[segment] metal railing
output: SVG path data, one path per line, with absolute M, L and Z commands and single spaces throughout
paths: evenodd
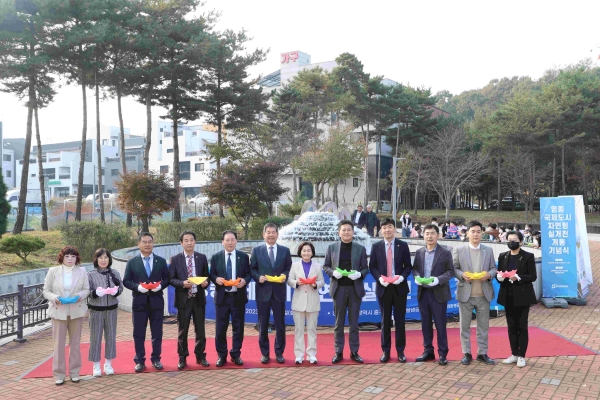
M 47 300 L 43 298 L 43 288 L 44 284 L 40 284 L 29 286 L 19 283 L 17 292 L 0 295 L 0 338 L 16 335 L 18 337 L 13 341 L 20 342 L 27 341 L 23 336 L 24 329 L 41 323 L 50 320 L 47 312 L 48 306 Z

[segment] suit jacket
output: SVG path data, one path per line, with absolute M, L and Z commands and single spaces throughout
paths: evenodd
M 359 222 L 357 223 L 355 223 L 356 219 L 357 210 L 355 210 L 352 215 L 351 221 L 360 229 L 362 229 L 366 224 L 367 220 L 367 216 L 365 211 L 363 210 L 359 218 Z
M 471 284 L 463 279 L 462 274 L 465 272 L 474 272 L 472 268 L 469 246 L 458 248 L 454 248 L 452 253 L 454 268 L 454 274 L 458 281 L 457 285 L 456 300 L 463 302 L 467 302 L 471 294 Z M 495 265 L 493 250 L 485 245 L 480 244 L 482 263 L 482 271 L 488 272 L 492 278 L 498 273 Z M 494 289 L 490 280 L 481 281 L 482 290 L 486 299 L 490 302 L 494 297 Z
M 174 304 L 176 308 L 185 308 L 188 300 L 193 298 L 188 297 L 189 289 L 184 287 L 183 282 L 188 279 L 187 262 L 186 255 L 182 252 L 172 257 L 169 269 L 169 279 L 170 283 L 175 289 L 175 295 Z M 209 277 L 209 272 L 208 262 L 205 255 L 194 251 L 195 276 L 200 277 Z M 198 284 L 196 299 L 201 305 L 206 305 L 205 289 Z
M 406 296 L 409 291 L 407 280 L 412 268 L 411 264 L 410 251 L 407 243 L 396 238 L 394 241 L 394 263 L 393 267 L 394 275 L 402 275 L 404 278 L 403 282 L 397 285 L 389 284 L 395 288 L 397 294 Z M 384 294 L 385 288 L 379 281 L 380 276 L 387 276 L 387 253 L 385 239 L 377 242 L 372 246 L 369 264 L 369 270 L 377 282 L 376 291 L 376 295 L 381 298 Z
M 277 253 L 275 261 L 275 268 L 272 268 L 266 243 L 252 249 L 250 267 L 251 274 L 256 282 L 255 291 L 257 302 L 266 302 L 270 301 L 272 297 L 277 301 L 281 302 L 285 302 L 287 293 L 285 283 L 275 283 L 266 281 L 262 283 L 259 282 L 260 276 L 270 275 L 275 276 L 285 275 L 287 281 L 292 262 L 290 251 L 286 246 L 277 245 Z
M 77 303 L 56 305 L 55 301 L 57 297 L 65 297 L 63 282 L 63 266 L 60 265 L 49 269 L 45 279 L 43 290 L 43 297 L 48 300 L 48 316 L 53 319 L 66 320 L 69 315 L 71 319 L 84 317 L 87 307 L 85 300 L 89 294 L 89 283 L 86 269 L 75 265 L 72 273 L 71 296 L 79 296 Z
M 352 242 L 352 249 L 351 260 L 352 270 L 361 272 L 362 278 L 354 280 L 354 285 L 357 295 L 362 298 L 365 294 L 365 290 L 363 284 L 363 280 L 369 272 L 365 247 L 356 242 Z M 340 251 L 341 247 L 341 242 L 336 242 L 329 245 L 327 250 L 323 267 L 324 272 L 330 277 L 330 295 L 333 299 L 338 286 L 338 280 L 333 277 L 333 273 L 339 266 Z
M 318 290 L 324 286 L 324 279 L 322 271 L 322 267 L 319 263 L 312 261 L 308 276 L 305 276 L 304 268 L 301 261 L 297 261 L 292 264 L 287 282 L 289 286 L 295 289 L 293 295 L 291 308 L 293 311 L 308 312 L 316 312 L 320 311 L 320 296 Z M 309 285 L 296 286 L 300 277 L 305 278 L 311 278 L 315 276 L 317 277 L 316 284 L 316 289 Z
M 438 302 L 443 303 L 449 301 L 452 297 L 451 295 L 449 282 L 454 276 L 454 270 L 452 254 L 448 249 L 438 243 L 436 248 L 431 272 L 431 276 L 438 278 L 439 284 L 433 287 L 434 296 Z M 426 248 L 424 247 L 418 249 L 416 253 L 413 268 L 413 275 L 415 276 L 425 277 L 424 266 L 425 268 L 425 256 Z M 422 292 L 422 286 L 418 285 L 418 290 L 417 299 L 420 300 Z
M 227 280 L 227 275 L 225 255 L 225 250 L 222 250 L 211 257 L 209 276 L 211 281 L 215 284 L 215 303 L 217 306 L 222 304 L 225 298 L 226 288 L 225 286 L 216 284 L 217 276 Z M 247 288 L 251 279 L 249 263 L 249 258 L 247 254 L 241 251 L 235 250 L 236 264 L 236 276 L 245 280 L 247 284 L 240 288 L 237 289 L 237 296 L 236 301 L 240 301 L 244 304 L 248 303 Z
M 147 303 L 149 303 L 152 310 L 160 310 L 164 309 L 164 302 L 163 291 L 169 286 L 169 271 L 167 267 L 165 259 L 153 253 L 153 263 L 150 278 L 147 275 L 141 253 L 128 261 L 126 265 L 123 282 L 124 286 L 132 291 L 133 300 L 132 301 L 132 311 L 144 311 Z M 161 285 L 161 290 L 155 292 L 149 291 L 143 294 L 137 290 L 140 283 L 158 282 L 159 280 Z
M 517 274 L 522 280 L 511 283 L 506 279 L 500 283 L 500 287 L 498 297 L 498 303 L 504 306 L 508 303 L 514 306 L 527 306 L 536 304 L 537 300 L 532 282 L 536 281 L 537 274 L 534 255 L 521 249 L 519 253 L 516 266 Z M 507 271 L 509 259 L 510 251 L 508 251 L 499 255 L 498 260 L 498 270 L 503 272 Z M 512 290 L 512 300 L 508 295 L 508 290 L 509 286 Z

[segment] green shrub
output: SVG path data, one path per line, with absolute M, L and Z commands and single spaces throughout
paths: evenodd
M 274 223 L 280 228 L 293 222 L 293 218 L 287 217 L 276 217 L 265 218 L 265 219 L 260 218 L 254 219 L 248 231 L 249 240 L 258 240 L 262 239 L 262 234 L 265 223 Z
M 283 204 L 279 206 L 279 210 L 280 210 L 287 215 L 292 218 L 296 216 L 296 215 L 300 215 L 303 207 L 302 203 L 291 203 L 287 204 Z
M 0 252 L 15 254 L 23 260 L 23 262 L 27 262 L 26 258 L 31 253 L 43 249 L 46 244 L 42 239 L 34 236 L 27 236 L 20 234 L 12 235 L 0 240 Z
M 186 222 L 169 222 L 157 223 L 153 225 L 157 231 L 155 238 L 156 242 L 161 243 L 178 243 L 180 234 L 186 230 L 192 230 L 196 235 L 196 241 L 220 241 L 223 230 L 230 230 L 237 231 L 238 224 L 236 220 L 232 218 L 205 217 L 203 218 L 190 219 Z
M 105 224 L 95 221 L 86 221 L 84 222 L 71 222 L 62 224 L 59 228 L 61 232 L 63 243 L 77 248 L 80 254 L 82 262 L 91 262 L 95 251 L 102 247 L 106 248 L 111 252 L 118 249 L 135 246 L 137 241 L 133 230 L 129 228 L 123 223 L 109 224 Z

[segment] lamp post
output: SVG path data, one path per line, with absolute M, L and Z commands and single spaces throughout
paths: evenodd
M 393 179 L 392 186 L 392 217 L 394 221 L 396 221 L 397 215 L 397 182 L 396 184 L 397 176 L 397 161 L 400 160 L 404 160 L 407 158 L 401 157 L 393 157 L 393 166 L 392 181 Z

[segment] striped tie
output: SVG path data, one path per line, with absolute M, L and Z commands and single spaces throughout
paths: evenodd
M 387 255 L 387 275 L 388 277 L 392 277 L 393 275 L 393 259 L 392 248 L 392 244 L 391 242 L 388 246 Z

